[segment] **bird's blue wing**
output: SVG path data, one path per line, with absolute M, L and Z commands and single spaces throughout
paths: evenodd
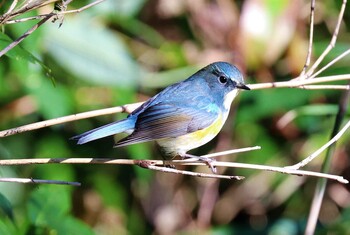
M 196 96 L 197 103 L 194 99 L 190 105 L 180 101 L 180 104 L 172 102 L 161 102 L 151 105 L 144 109 L 142 113 L 139 114 L 136 122 L 134 132 L 130 135 L 120 141 L 116 145 L 116 147 L 165 138 L 176 137 L 197 131 L 205 128 L 209 126 L 218 118 L 220 109 L 208 99 L 205 97 Z

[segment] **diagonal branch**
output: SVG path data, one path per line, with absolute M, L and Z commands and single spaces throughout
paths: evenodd
M 314 234 L 317 222 L 321 208 L 327 183 L 327 179 L 320 179 L 317 183 L 307 222 L 305 233 L 305 235 L 310 235 Z M 350 91 L 345 91 L 339 103 L 339 109 L 336 118 L 331 136 L 339 135 L 339 129 L 347 111 L 350 97 Z M 328 172 L 331 167 L 331 160 L 335 149 L 335 145 L 328 148 L 325 160 L 322 166 L 322 172 Z M 350 123 L 349 120 L 348 124 Z
M 333 144 L 337 142 L 350 126 L 350 119 L 341 130 L 330 140 L 320 148 L 309 156 L 300 162 L 294 165 L 286 167 L 286 168 L 291 169 L 299 169 L 304 166 L 306 165 L 318 156 L 325 150 Z
M 319 57 L 306 74 L 306 78 L 308 78 L 312 75 L 315 70 L 323 60 L 328 53 L 334 48 L 336 43 L 339 31 L 344 14 L 347 0 L 343 0 L 342 5 L 340 11 L 335 29 L 333 33 L 332 39 L 327 47 Z
M 51 126 L 69 122 L 88 118 L 97 116 L 124 112 L 129 113 L 131 112 L 143 103 L 142 101 L 141 103 L 137 103 L 109 108 L 104 109 L 85 112 L 66 116 L 43 121 L 30 124 L 2 131 L 0 131 L 0 137 L 4 137 L 24 132 L 38 129 Z
M 310 20 L 310 28 L 309 39 L 308 50 L 305 64 L 301 73 L 299 77 L 304 77 L 305 74 L 311 62 L 312 48 L 313 42 L 314 24 L 315 3 L 315 0 L 312 0 L 311 3 Z
M 32 33 L 43 24 L 50 19 L 55 15 L 54 13 L 50 13 L 31 28 L 27 31 L 21 36 L 17 39 L 11 43 L 6 47 L 2 50 L 0 52 L 0 57 L 1 57 L 5 54 L 10 50 L 16 46 Z

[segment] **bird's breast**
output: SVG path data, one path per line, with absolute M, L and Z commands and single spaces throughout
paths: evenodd
M 234 99 L 237 95 L 238 94 L 238 90 L 237 89 L 233 89 L 233 90 L 226 94 L 224 98 L 224 106 L 226 110 L 230 110 L 231 105 Z

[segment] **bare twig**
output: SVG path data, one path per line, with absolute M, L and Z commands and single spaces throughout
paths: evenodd
M 335 58 L 330 62 L 318 71 L 311 76 L 310 75 L 310 79 L 317 77 L 318 75 L 327 69 L 338 61 L 343 58 L 349 54 L 350 54 L 350 49 L 347 50 Z
M 30 11 L 43 7 L 54 2 L 60 1 L 58 0 L 48 0 L 46 1 L 28 1 L 16 10 L 12 7 L 14 4 L 13 2 L 12 5 L 8 11 L 4 15 L 0 16 L 0 25 L 4 24 L 4 23 L 13 18 Z
M 81 186 L 81 183 L 77 182 L 60 181 L 54 180 L 44 180 L 28 178 L 0 178 L 0 182 L 7 182 L 20 183 L 37 184 L 51 184 L 66 185 L 77 186 Z
M 52 12 L 50 13 L 43 16 L 43 17 L 39 16 L 38 18 L 42 18 L 41 20 L 17 39 L 11 43 L 5 48 L 0 51 L 0 57 L 1 57 L 21 42 L 43 24 L 50 19 L 55 16 L 65 15 L 65 12 L 55 13 L 56 12 Z M 38 5 L 29 5 L 31 4 L 26 5 L 19 10 L 14 13 L 12 17 L 20 13 L 26 12 L 26 11 L 35 9 L 47 4 L 48 1 L 40 5 L 38 2 Z M 94 2 L 93 2 L 78 9 L 70 11 L 65 11 L 68 13 L 78 13 L 89 8 L 98 4 L 104 1 L 105 0 L 98 0 Z M 0 24 L 3 24 L 10 16 L 5 15 L 0 17 Z M 67 4 L 71 1 L 67 1 L 66 4 Z M 53 1 L 51 2 L 55 2 L 57 1 Z
M 175 165 L 189 165 L 206 166 L 205 162 L 199 161 L 177 160 L 168 161 L 154 160 L 137 160 L 129 159 L 87 158 L 41 158 L 39 159 L 14 159 L 0 160 L 0 165 L 17 165 L 40 164 L 50 164 L 54 163 L 65 164 L 106 164 L 129 165 L 134 165 L 141 166 L 146 168 L 150 165 L 154 166 Z M 212 164 L 217 167 L 223 167 L 240 168 L 260 170 L 277 172 L 285 174 L 289 174 L 301 176 L 310 176 L 330 179 L 335 180 L 341 183 L 348 183 L 348 181 L 341 176 L 309 171 L 289 169 L 283 167 L 267 166 L 252 164 L 241 163 L 227 162 L 217 161 L 213 161 Z
M 85 10 L 102 2 L 106 0 L 99 0 L 94 2 L 93 2 L 78 9 L 73 10 L 56 12 L 55 14 L 59 17 L 60 16 L 68 14 L 79 13 Z M 29 17 L 18 19 L 8 20 L 3 23 L 4 24 L 11 24 L 23 22 L 32 20 L 36 20 L 44 18 L 49 14 L 42 14 L 40 15 Z
M 350 88 L 350 86 L 348 85 L 304 85 L 299 87 L 302 89 L 311 90 L 329 89 L 332 90 L 349 90 Z
M 68 14 L 79 13 L 98 4 L 106 0 L 99 0 L 94 2 L 93 2 L 82 7 L 78 9 L 73 10 L 56 12 L 55 14 L 59 17 Z M 23 22 L 31 20 L 36 20 L 44 18 L 49 14 L 43 14 L 41 15 L 35 16 L 18 19 L 11 20 L 7 20 L 4 24 L 11 24 Z M 69 3 L 64 3 L 67 4 Z
M 300 80 L 294 79 L 289 81 L 279 82 L 264 83 L 254 84 L 250 84 L 248 85 L 251 90 L 261 89 L 274 88 L 303 88 L 303 86 L 308 85 L 322 83 L 339 81 L 344 80 L 350 80 L 350 74 L 340 74 L 342 75 L 337 75 L 329 76 L 314 78 L 315 79 Z
M 173 173 L 178 174 L 187 175 L 204 178 L 208 178 L 225 179 L 230 179 L 241 180 L 245 178 L 246 177 L 240 176 L 233 176 L 217 174 L 205 173 L 188 171 L 175 169 L 174 168 L 162 167 L 154 165 L 147 165 L 143 164 L 138 166 L 152 170 L 159 171 L 167 173 Z
M 244 152 L 256 150 L 260 150 L 262 148 L 259 146 L 253 146 L 255 147 L 251 147 L 236 149 L 230 150 L 214 153 L 204 155 L 201 157 L 210 158 L 226 155 L 230 155 L 231 154 Z
M 340 138 L 346 131 L 350 126 L 350 119 L 341 130 L 330 140 L 320 148 L 309 156 L 300 162 L 294 165 L 286 167 L 286 168 L 291 169 L 299 169 L 304 166 L 306 165 L 318 156 L 325 150 L 330 146 L 339 140 Z
M 337 107 L 336 105 L 326 104 L 322 104 L 318 105 L 313 105 L 303 106 L 293 110 L 291 110 L 284 114 L 278 121 L 276 125 L 280 129 L 284 128 L 287 124 L 291 122 L 299 115 L 336 115 L 337 111 Z
M 6 47 L 2 50 L 0 52 L 0 57 L 1 57 L 21 42 L 28 36 L 32 33 L 38 28 L 52 17 L 56 14 L 52 13 L 50 13 L 44 18 L 36 24 L 21 36 L 17 39 L 11 43 Z
M 347 0 L 343 0 L 342 5 L 340 11 L 335 29 L 333 33 L 332 39 L 327 47 L 319 57 L 306 74 L 306 78 L 310 77 L 313 73 L 315 70 L 323 60 L 328 53 L 334 48 L 338 35 L 342 19 L 345 11 L 346 5 Z
M 14 0 L 11 5 L 9 9 L 8 10 L 4 15 L 9 15 L 15 8 L 18 2 L 18 0 Z
M 317 183 L 308 219 L 305 232 L 305 235 L 310 235 L 314 234 L 322 203 L 327 183 L 327 181 L 324 177 L 324 179 L 319 179 Z M 339 135 L 339 130 L 342 122 L 346 114 L 348 107 L 350 96 L 350 91 L 345 91 L 339 103 L 339 111 L 338 111 L 331 136 Z M 333 145 L 328 148 L 325 160 L 322 166 L 322 172 L 328 172 L 331 167 L 331 160 L 335 149 L 335 145 Z M 349 120 L 348 124 L 350 123 Z
M 143 103 L 141 102 L 142 103 L 137 103 L 110 108 L 92 111 L 76 114 L 62 117 L 48 120 L 30 124 L 2 131 L 0 131 L 0 137 L 4 137 L 24 132 L 38 129 L 50 126 L 78 120 L 97 116 L 111 114 L 115 113 L 124 112 L 130 113 L 131 112 Z
M 7 20 L 10 16 L 11 12 L 13 11 L 16 6 L 18 2 L 17 0 L 14 0 L 11 5 L 7 12 L 1 16 L 0 17 L 0 24 L 2 20 L 3 21 Z
M 91 7 L 101 3 L 106 0 L 98 0 L 94 2 L 93 2 L 82 7 L 78 9 L 66 11 L 60 12 L 59 15 L 66 14 L 79 13 Z
M 310 20 L 310 26 L 309 39 L 308 50 L 305 64 L 301 73 L 299 77 L 302 78 L 303 78 L 306 72 L 306 71 L 310 64 L 311 60 L 312 50 L 313 40 L 314 24 L 314 20 L 315 4 L 315 0 L 312 0 L 311 3 Z
M 24 22 L 32 20 L 39 20 L 44 18 L 49 14 L 43 14 L 41 15 L 35 16 L 23 18 L 19 19 L 9 20 L 4 23 L 5 24 L 12 24 Z

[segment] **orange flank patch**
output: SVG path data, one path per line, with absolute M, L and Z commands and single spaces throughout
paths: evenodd
M 214 136 L 209 140 L 206 142 L 208 142 L 219 133 L 223 125 L 223 122 L 221 117 L 220 117 L 208 127 L 204 129 L 188 134 L 185 136 L 190 136 L 190 138 L 194 138 L 191 140 L 195 142 L 200 142 L 208 137 Z
M 181 136 L 174 138 L 166 138 L 158 140 L 157 141 L 158 144 L 167 150 L 167 152 L 176 153 L 185 153 L 190 150 L 196 148 L 205 144 L 214 138 L 220 131 L 223 125 L 225 120 L 223 118 L 221 114 L 220 114 L 217 120 L 208 127 L 198 131 Z

